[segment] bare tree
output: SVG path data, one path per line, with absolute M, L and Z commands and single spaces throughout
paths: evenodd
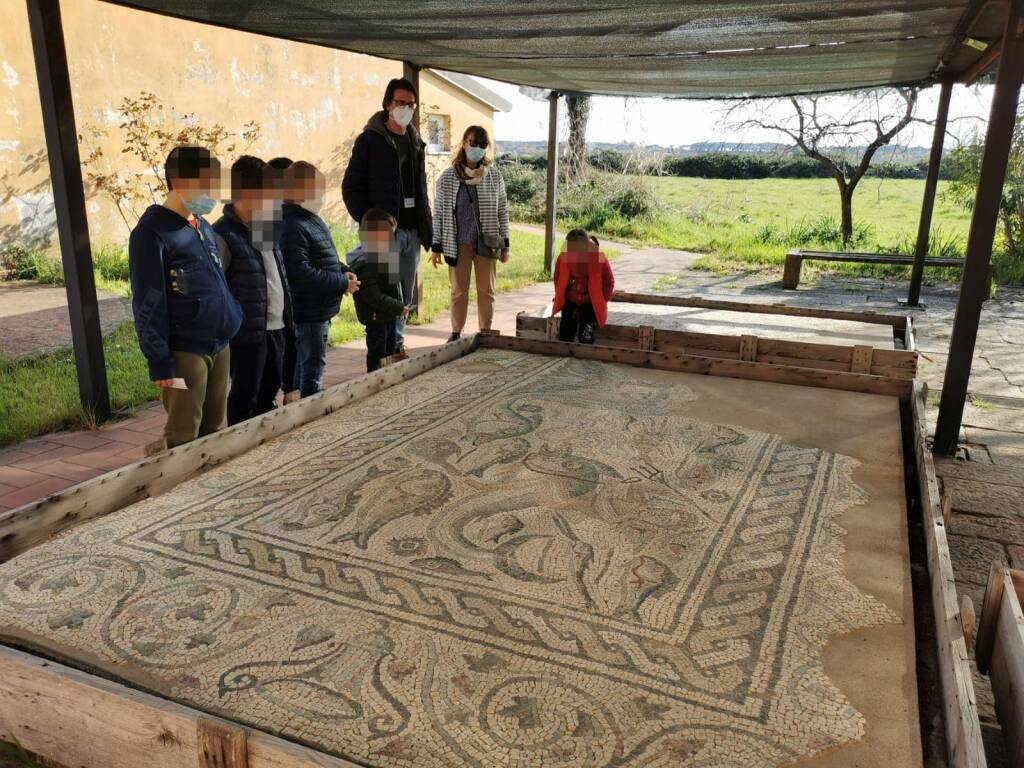
M 586 181 L 588 165 L 586 146 L 586 133 L 590 110 L 590 95 L 572 95 L 566 97 L 569 132 L 565 169 L 566 179 L 570 184 Z
M 919 92 L 917 88 L 899 88 L 857 92 L 846 94 L 797 96 L 776 100 L 745 100 L 737 103 L 728 110 L 724 121 L 729 127 L 737 130 L 757 128 L 779 132 L 784 135 L 805 155 L 819 162 L 835 180 L 839 189 L 841 205 L 841 232 L 844 245 L 848 245 L 853 235 L 852 201 L 855 189 L 867 171 L 877 150 L 888 144 L 909 124 L 918 120 L 915 115 Z

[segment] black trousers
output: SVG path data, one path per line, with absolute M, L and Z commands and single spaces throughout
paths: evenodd
M 578 305 L 567 301 L 561 311 L 561 316 L 559 328 L 559 341 L 576 342 L 584 344 L 594 344 L 597 320 L 592 303 L 587 303 Z
M 231 386 L 227 404 L 228 425 L 232 425 L 274 409 L 277 395 L 282 383 L 282 367 L 286 329 L 265 331 L 262 342 L 249 344 L 231 343 Z
M 366 326 L 367 364 L 367 372 L 371 372 L 380 368 L 381 359 L 394 354 L 398 349 L 397 336 L 397 326 L 395 322 L 385 324 Z

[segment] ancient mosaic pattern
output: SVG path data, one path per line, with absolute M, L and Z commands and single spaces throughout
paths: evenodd
M 785 444 L 777 436 L 681 417 L 679 406 L 695 397 L 674 375 L 576 360 L 482 351 L 299 429 L 170 492 L 79 528 L 0 567 L 0 625 L 9 636 L 40 645 L 194 705 L 374 766 L 775 766 L 862 736 L 864 721 L 822 671 L 820 654 L 830 635 L 896 619 L 884 606 L 856 589 L 841 572 L 841 532 L 833 517 L 860 497 L 850 478 L 853 459 Z

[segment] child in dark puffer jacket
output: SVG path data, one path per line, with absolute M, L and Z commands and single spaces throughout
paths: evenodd
M 359 278 L 360 290 L 355 295 L 355 307 L 358 320 L 366 329 L 367 359 L 367 373 L 380 368 L 382 359 L 393 355 L 397 350 L 397 320 L 407 318 L 412 308 L 404 300 L 399 269 L 399 255 L 395 237 L 396 219 L 383 209 L 375 208 L 366 212 L 360 223 L 360 246 L 346 255 L 349 266 Z

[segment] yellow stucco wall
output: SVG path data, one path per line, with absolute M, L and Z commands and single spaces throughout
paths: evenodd
M 471 125 L 483 125 L 494 142 L 493 119 L 493 109 L 480 100 L 468 95 L 445 80 L 431 72 L 425 70 L 421 75 L 420 89 L 421 115 L 421 125 L 425 128 L 428 115 L 432 113 L 447 115 L 450 119 L 450 151 L 434 154 L 428 154 L 427 160 L 431 194 L 433 194 L 433 181 L 451 162 L 452 152 L 457 147 L 465 129 Z
M 218 123 L 235 132 L 251 119 L 260 123 L 261 137 L 247 150 L 266 159 L 281 154 L 315 163 L 327 173 L 329 193 L 324 217 L 337 222 L 349 221 L 340 200 L 340 183 L 354 137 L 377 108 L 388 79 L 402 75 L 399 62 L 284 41 L 182 21 L 90 0 L 63 0 L 63 18 L 79 133 L 93 127 L 107 130 L 107 139 L 99 142 L 108 161 L 123 162 L 118 106 L 123 98 L 149 91 L 178 116 L 193 113 L 204 126 Z M 56 245 L 40 109 L 25 4 L 10 2 L 0 32 L 0 249 L 10 244 Z M 491 111 L 480 102 L 426 72 L 422 74 L 425 102 L 451 115 L 459 132 L 469 119 L 491 125 Z M 110 200 L 95 194 L 88 198 L 90 231 L 94 246 L 127 241 L 127 227 Z M 228 165 L 234 157 L 220 157 Z

